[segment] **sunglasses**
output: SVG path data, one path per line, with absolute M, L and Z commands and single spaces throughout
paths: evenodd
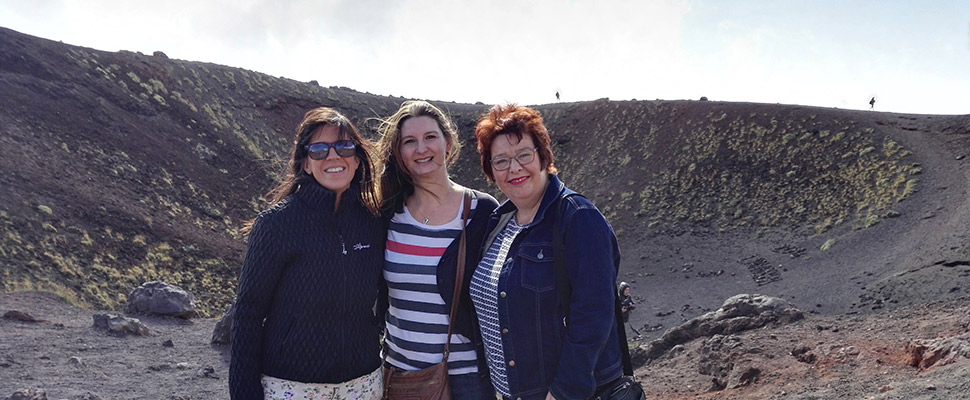
M 334 149 L 339 156 L 344 157 L 350 157 L 355 156 L 355 151 L 356 147 L 355 143 L 349 140 L 341 140 L 333 143 L 321 142 L 313 143 L 305 146 L 311 159 L 318 160 L 322 160 L 328 157 L 331 149 Z

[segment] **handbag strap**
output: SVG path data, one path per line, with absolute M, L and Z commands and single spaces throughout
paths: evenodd
M 449 316 L 449 323 L 447 339 L 443 351 L 443 363 L 448 360 L 450 352 L 450 343 L 453 331 L 455 317 L 456 317 L 458 305 L 463 285 L 465 268 L 466 250 L 466 228 L 471 206 L 471 197 L 467 191 L 463 194 L 462 223 L 462 229 L 460 237 L 456 270 L 455 286 L 453 292 L 451 308 Z
M 558 212 L 553 217 L 553 239 L 554 263 L 558 293 L 560 298 L 560 303 L 564 309 L 564 314 L 568 319 L 569 309 L 569 302 L 571 294 L 571 286 L 565 262 L 565 254 L 564 231 L 561 227 L 561 219 L 563 218 L 566 199 L 572 196 L 583 196 L 574 192 L 568 192 L 558 198 L 555 204 L 550 206 Z M 617 292 L 617 288 L 615 285 L 613 292 L 615 317 L 624 375 L 629 376 L 634 376 L 632 362 L 627 343 L 626 333 L 622 321 L 621 303 Z M 568 321 L 564 319 L 564 324 Z

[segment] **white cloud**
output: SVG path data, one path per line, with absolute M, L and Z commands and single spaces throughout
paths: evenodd
M 970 77 L 965 73 L 970 63 L 970 2 L 945 2 L 930 6 L 907 3 L 847 3 L 825 0 L 821 3 L 728 3 L 704 1 L 566 0 L 464 0 L 446 1 L 420 0 L 298 0 L 274 2 L 266 0 L 229 0 L 146 2 L 111 0 L 9 0 L 0 2 L 0 25 L 36 36 L 101 50 L 162 51 L 173 58 L 235 66 L 303 81 L 316 80 L 323 85 L 344 86 L 377 94 L 465 102 L 540 104 L 553 102 L 557 89 L 565 102 L 607 97 L 615 99 L 695 99 L 703 95 L 715 100 L 868 108 L 868 97 L 877 95 L 877 109 L 905 112 L 970 113 Z

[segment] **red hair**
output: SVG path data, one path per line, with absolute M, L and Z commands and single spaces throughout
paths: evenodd
M 481 163 L 483 171 L 489 181 L 494 182 L 494 174 L 491 163 L 491 147 L 494 140 L 500 135 L 509 134 L 521 141 L 525 135 L 529 135 L 538 149 L 540 163 L 547 172 L 553 174 L 557 172 L 554 162 L 554 156 L 551 150 L 551 139 L 539 112 L 531 108 L 510 104 L 508 105 L 495 105 L 481 118 L 477 124 L 475 133 L 478 151 L 481 155 Z

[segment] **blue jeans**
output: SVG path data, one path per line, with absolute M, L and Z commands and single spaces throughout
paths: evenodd
M 496 400 L 496 393 L 489 380 L 483 380 L 478 372 L 469 374 L 455 375 L 449 375 L 449 383 L 451 390 L 453 400 Z

